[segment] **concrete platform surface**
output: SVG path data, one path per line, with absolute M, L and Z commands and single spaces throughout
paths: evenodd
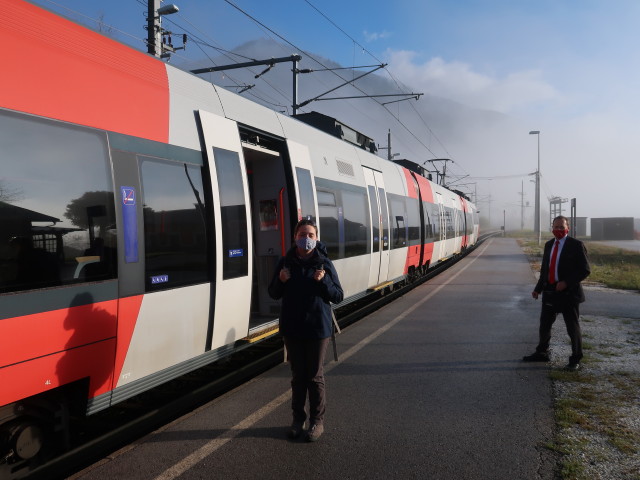
M 288 364 L 281 365 L 144 438 L 73 477 L 85 480 L 110 478 L 135 479 L 269 479 L 292 478 L 317 479 L 379 479 L 400 478 L 456 480 L 517 480 L 552 479 L 556 458 L 544 445 L 552 441 L 554 424 L 551 385 L 548 365 L 521 363 L 522 356 L 532 352 L 536 344 L 540 303 L 530 298 L 535 279 L 527 260 L 514 239 L 495 237 L 446 272 L 351 327 L 338 336 L 339 362 L 330 361 L 326 367 L 328 403 L 324 434 L 316 444 L 287 440 L 286 430 L 291 421 Z M 640 307 L 640 295 L 625 298 L 625 308 L 607 293 L 597 292 L 596 296 L 620 309 Z M 553 343 L 567 344 L 561 318 L 553 332 Z M 589 298 L 582 311 L 589 311 Z M 607 310 L 606 302 L 598 309 Z

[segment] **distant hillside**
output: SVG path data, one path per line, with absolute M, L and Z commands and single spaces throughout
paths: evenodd
M 388 105 L 388 107 L 412 133 L 410 133 L 383 108 L 370 99 L 315 101 L 303 108 L 301 112 L 317 111 L 336 118 L 376 140 L 379 145 L 386 146 L 388 129 L 392 129 L 392 149 L 401 156 L 421 163 L 427 159 L 449 157 L 463 164 L 468 171 L 476 162 L 490 160 L 497 163 L 500 170 L 513 173 L 509 161 L 519 154 L 509 149 L 507 138 L 527 133 L 517 120 L 498 112 L 471 108 L 451 100 L 431 95 L 419 85 L 411 85 L 401 92 L 384 71 L 380 70 L 357 81 L 357 86 L 369 94 L 424 93 L 419 101 L 411 100 Z M 254 75 L 263 71 L 265 66 L 252 67 L 253 73 L 246 69 L 230 70 L 201 76 L 227 88 L 233 84 L 232 79 L 242 84 L 255 84 L 256 88 L 243 92 L 243 96 L 279 111 L 291 112 L 292 76 L 290 62 L 277 65 L 257 80 Z M 325 68 L 304 54 L 267 38 L 248 41 L 233 51 L 248 58 L 262 60 L 274 57 L 284 57 L 298 52 L 302 57 L 300 68 L 320 69 Z M 330 71 L 299 75 L 299 103 L 317 96 L 345 82 Z M 362 95 L 360 91 L 347 85 L 327 95 L 331 97 Z M 219 56 L 213 59 L 217 65 L 230 64 L 249 60 Z M 367 71 L 339 70 L 338 74 L 345 79 L 350 79 Z M 334 62 L 314 55 L 326 68 L 343 67 Z M 194 69 L 210 65 L 206 62 L 180 66 L 186 69 Z M 472 174 L 484 175 L 482 169 Z M 384 98 L 377 101 L 396 100 Z M 236 92 L 240 89 L 228 88 Z

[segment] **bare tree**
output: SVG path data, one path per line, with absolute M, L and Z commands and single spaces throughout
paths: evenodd
M 7 203 L 14 203 L 19 201 L 24 198 L 24 193 L 21 189 L 17 187 L 13 187 L 7 184 L 5 180 L 0 179 L 0 201 Z

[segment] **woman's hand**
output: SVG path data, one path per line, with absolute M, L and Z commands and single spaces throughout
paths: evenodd
M 319 269 L 315 270 L 313 277 L 314 279 L 315 280 L 319 282 L 320 281 L 324 278 L 325 272 L 323 267 L 321 266 Z
M 285 268 L 282 268 L 279 274 L 279 279 L 282 283 L 286 283 L 291 277 L 291 274 L 288 268 L 284 267 Z

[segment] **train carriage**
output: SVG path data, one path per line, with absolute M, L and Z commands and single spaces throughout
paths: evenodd
M 343 284 L 347 303 L 413 278 L 478 241 L 477 213 L 472 203 L 402 165 L 382 159 L 364 146 L 338 138 L 295 118 L 286 117 L 22 0 L 5 0 L 0 25 L 9 39 L 0 94 L 0 334 L 0 456 L 7 465 L 37 459 L 42 445 L 66 429 L 69 409 L 91 414 L 229 354 L 253 336 L 276 333 L 279 307 L 265 292 L 277 260 L 291 245 L 292 228 L 299 218 L 314 218 Z

